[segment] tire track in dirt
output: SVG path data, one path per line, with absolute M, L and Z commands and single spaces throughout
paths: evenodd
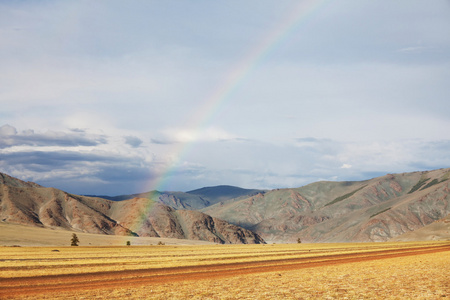
M 383 250 L 345 254 L 326 255 L 311 257 L 274 260 L 223 264 L 216 264 L 200 266 L 175 267 L 171 268 L 116 271 L 66 275 L 56 275 L 33 277 L 10 278 L 0 279 L 0 297 L 19 297 L 25 295 L 47 294 L 60 292 L 93 289 L 106 289 L 143 286 L 143 285 L 160 284 L 179 281 L 212 279 L 258 273 L 296 270 L 306 268 L 329 266 L 347 263 L 361 262 L 400 257 L 434 253 L 445 251 L 450 251 L 450 245 L 429 247 Z

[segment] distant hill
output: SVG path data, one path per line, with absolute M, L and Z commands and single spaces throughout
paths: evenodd
M 70 194 L 57 189 L 43 187 L 33 183 L 25 182 L 2 173 L 0 173 L 0 221 L 5 223 L 26 225 L 47 228 L 63 229 L 88 233 L 171 238 L 201 240 L 219 243 L 264 243 L 262 238 L 250 231 L 197 211 L 183 210 L 178 211 L 173 208 L 152 199 L 138 198 L 116 202 L 102 198 L 81 196 Z
M 216 204 L 201 210 L 207 214 L 254 231 L 270 242 L 294 242 L 299 238 L 305 242 L 358 242 L 385 241 L 403 234 L 423 227 L 447 216 L 450 212 L 450 169 L 433 170 L 435 171 L 392 174 L 360 182 L 317 182 L 303 187 L 291 189 L 277 189 L 242 199 Z
M 255 195 L 260 193 L 264 193 L 266 190 L 252 189 L 246 189 L 238 187 L 226 185 L 218 185 L 220 186 L 206 187 L 186 192 L 188 194 L 197 196 L 206 201 L 207 205 L 205 206 L 209 206 L 220 202 L 224 202 L 230 200 L 234 200 Z
M 144 198 L 153 200 L 167 205 L 177 209 L 183 209 L 198 210 L 217 203 L 235 199 L 239 199 L 257 194 L 258 193 L 264 193 L 264 190 L 252 189 L 246 189 L 238 187 L 225 185 L 219 185 L 221 186 L 206 187 L 186 192 L 166 192 L 152 191 L 143 193 L 115 196 L 96 196 L 90 195 L 90 197 L 98 197 L 114 201 L 120 201 L 135 198 Z

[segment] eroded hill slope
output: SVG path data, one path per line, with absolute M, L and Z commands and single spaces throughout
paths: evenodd
M 450 213 L 449 187 L 450 169 L 441 169 L 427 172 L 418 172 L 388 175 L 361 182 L 317 182 L 300 188 L 274 190 L 256 195 L 242 200 L 216 204 L 203 210 L 206 213 L 252 230 L 262 236 L 266 241 L 283 242 L 295 242 L 298 238 L 306 242 L 346 242 L 385 241 L 404 233 L 418 229 L 444 217 Z

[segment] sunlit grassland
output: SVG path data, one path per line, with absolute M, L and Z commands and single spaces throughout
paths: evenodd
M 254 245 L 213 245 L 191 246 L 136 246 L 100 247 L 0 247 L 0 278 L 22 277 L 52 275 L 90 273 L 112 271 L 148 269 L 159 269 L 184 266 L 191 266 L 225 264 L 244 262 L 265 261 L 278 264 L 289 264 L 289 261 L 281 261 L 288 259 L 314 257 L 325 258 L 330 255 L 350 253 L 362 253 L 385 249 L 420 248 L 443 243 L 439 242 L 424 242 L 418 243 L 410 242 L 405 243 L 317 244 L 286 244 Z
M 187 281 L 135 288 L 120 288 L 101 292 L 91 291 L 79 294 L 80 297 L 103 299 L 245 299 L 448 299 L 450 295 L 450 255 L 446 252 L 354 263 L 342 264 L 282 272 L 274 272 L 255 274 L 210 280 L 197 281 L 193 283 Z M 65 296 L 70 298 L 70 293 Z

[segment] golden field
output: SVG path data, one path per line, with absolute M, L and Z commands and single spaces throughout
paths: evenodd
M 88 247 L 0 247 L 0 299 L 18 298 L 25 299 L 189 299 L 400 299 L 441 299 L 450 296 L 450 242 L 411 242 L 403 243 L 319 244 L 223 245 L 199 245 Z

